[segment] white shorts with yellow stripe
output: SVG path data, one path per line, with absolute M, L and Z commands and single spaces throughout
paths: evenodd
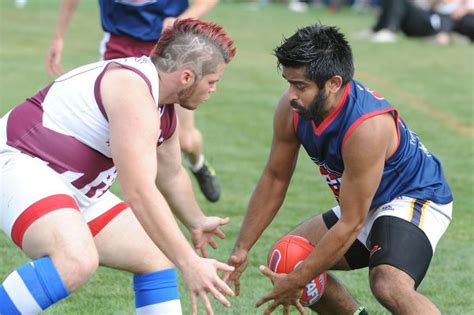
M 392 216 L 400 218 L 415 225 L 423 231 L 429 240 L 434 252 L 438 242 L 446 230 L 452 218 L 453 203 L 445 204 L 438 204 L 428 200 L 421 200 L 403 196 L 395 199 L 390 202 L 370 211 L 363 228 L 357 238 L 363 244 L 368 244 L 367 240 L 373 224 L 376 219 L 382 216 Z M 341 216 L 340 207 L 338 206 L 332 209 L 338 218 Z

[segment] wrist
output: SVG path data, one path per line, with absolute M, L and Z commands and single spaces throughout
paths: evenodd
M 185 222 L 183 222 L 186 226 L 189 231 L 200 229 L 204 224 L 207 217 L 199 210 L 200 214 L 196 215 L 193 215 L 192 218 L 191 218 Z
M 191 248 L 190 251 L 186 254 L 182 255 L 182 254 L 179 255 L 174 263 L 178 269 L 182 270 L 191 266 L 195 266 L 196 260 L 200 258 Z

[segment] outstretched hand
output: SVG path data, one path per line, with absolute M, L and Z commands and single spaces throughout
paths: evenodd
M 234 268 L 226 264 L 213 259 L 207 259 L 196 256 L 197 259 L 182 269 L 183 278 L 190 292 L 192 307 L 192 314 L 197 315 L 197 299 L 201 298 L 206 308 L 206 313 L 210 315 L 214 314 L 211 304 L 208 297 L 208 293 L 210 293 L 222 304 L 226 307 L 230 307 L 230 303 L 225 296 L 234 296 L 234 293 L 228 285 L 224 281 L 220 279 L 217 273 L 218 270 L 226 272 L 230 272 L 234 270 Z
M 307 315 L 306 311 L 299 301 L 299 297 L 301 296 L 302 290 L 294 285 L 288 278 L 288 274 L 280 274 L 276 273 L 264 266 L 260 266 L 260 271 L 273 282 L 274 286 L 271 292 L 266 294 L 256 302 L 255 306 L 258 307 L 270 301 L 274 301 L 264 310 L 264 315 L 270 315 L 279 305 L 283 305 L 283 315 L 289 315 L 291 305 L 295 306 L 301 315 Z
M 232 272 L 228 272 L 224 273 L 223 280 L 229 285 L 234 285 L 235 293 L 237 297 L 240 293 L 240 279 L 241 275 L 245 270 L 248 264 L 248 252 L 243 250 L 235 250 L 228 260 L 227 264 L 236 268 Z
M 208 257 L 207 244 L 209 244 L 212 248 L 217 249 L 218 245 L 214 239 L 215 236 L 221 239 L 225 239 L 225 234 L 220 228 L 220 226 L 229 223 L 230 219 L 229 217 L 223 218 L 213 216 L 209 217 L 206 217 L 197 227 L 190 229 L 191 236 L 194 248 L 198 252 L 200 252 L 203 257 Z

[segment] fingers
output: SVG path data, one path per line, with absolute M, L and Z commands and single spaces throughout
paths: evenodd
M 220 229 L 218 228 L 216 229 L 214 234 L 221 239 L 225 239 L 225 235 L 223 231 Z
M 204 303 L 206 309 L 206 313 L 209 315 L 213 315 L 214 313 L 210 302 L 206 293 L 205 292 L 201 292 L 200 296 L 202 299 Z
M 264 315 L 268 315 L 272 313 L 276 308 L 278 305 L 277 303 L 273 303 L 265 310 Z
M 300 314 L 302 315 L 306 315 L 306 313 L 307 315 L 306 310 L 298 300 L 295 305 L 295 306 Z
M 195 294 L 191 292 L 191 296 L 192 310 L 192 315 L 197 315 L 197 301 L 196 296 Z
M 214 264 L 215 268 L 222 271 L 227 272 L 225 271 L 231 272 L 235 270 L 235 267 L 229 265 L 225 263 L 220 262 L 216 260 L 215 259 Z
M 230 222 L 230 218 L 228 217 L 224 218 L 221 218 L 220 223 L 220 225 L 224 225 Z
M 230 307 L 231 305 L 231 304 L 219 290 L 215 288 L 211 288 L 210 291 L 219 302 L 226 307 Z
M 208 258 L 206 257 L 208 257 L 208 253 L 206 244 L 204 244 L 201 248 L 201 253 L 202 257 Z
M 257 307 L 257 308 L 269 301 L 273 299 L 273 292 L 270 292 L 262 297 L 256 302 L 255 307 Z
M 269 279 L 273 280 L 273 279 L 275 276 L 277 274 L 268 268 L 262 265 L 259 268 L 259 269 L 261 272 L 263 274 L 269 278 Z
M 234 287 L 236 296 L 239 296 L 240 294 L 240 276 L 234 280 Z
M 283 315 L 289 315 L 290 307 L 290 305 L 284 305 L 283 308 Z
M 230 296 L 234 296 L 235 295 L 232 289 L 222 280 L 218 278 L 217 282 L 214 284 L 216 285 L 218 290 L 219 290 L 225 294 Z
M 209 245 L 214 249 L 217 249 L 218 247 L 218 245 L 212 238 L 208 240 Z

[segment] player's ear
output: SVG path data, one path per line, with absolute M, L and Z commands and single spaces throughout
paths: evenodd
M 328 91 L 332 93 L 334 93 L 338 92 L 342 85 L 342 77 L 338 75 L 335 75 L 328 80 L 326 81 L 325 86 L 326 91 Z
M 190 69 L 183 69 L 181 73 L 181 82 L 185 87 L 189 87 L 195 82 L 196 78 L 195 72 Z

